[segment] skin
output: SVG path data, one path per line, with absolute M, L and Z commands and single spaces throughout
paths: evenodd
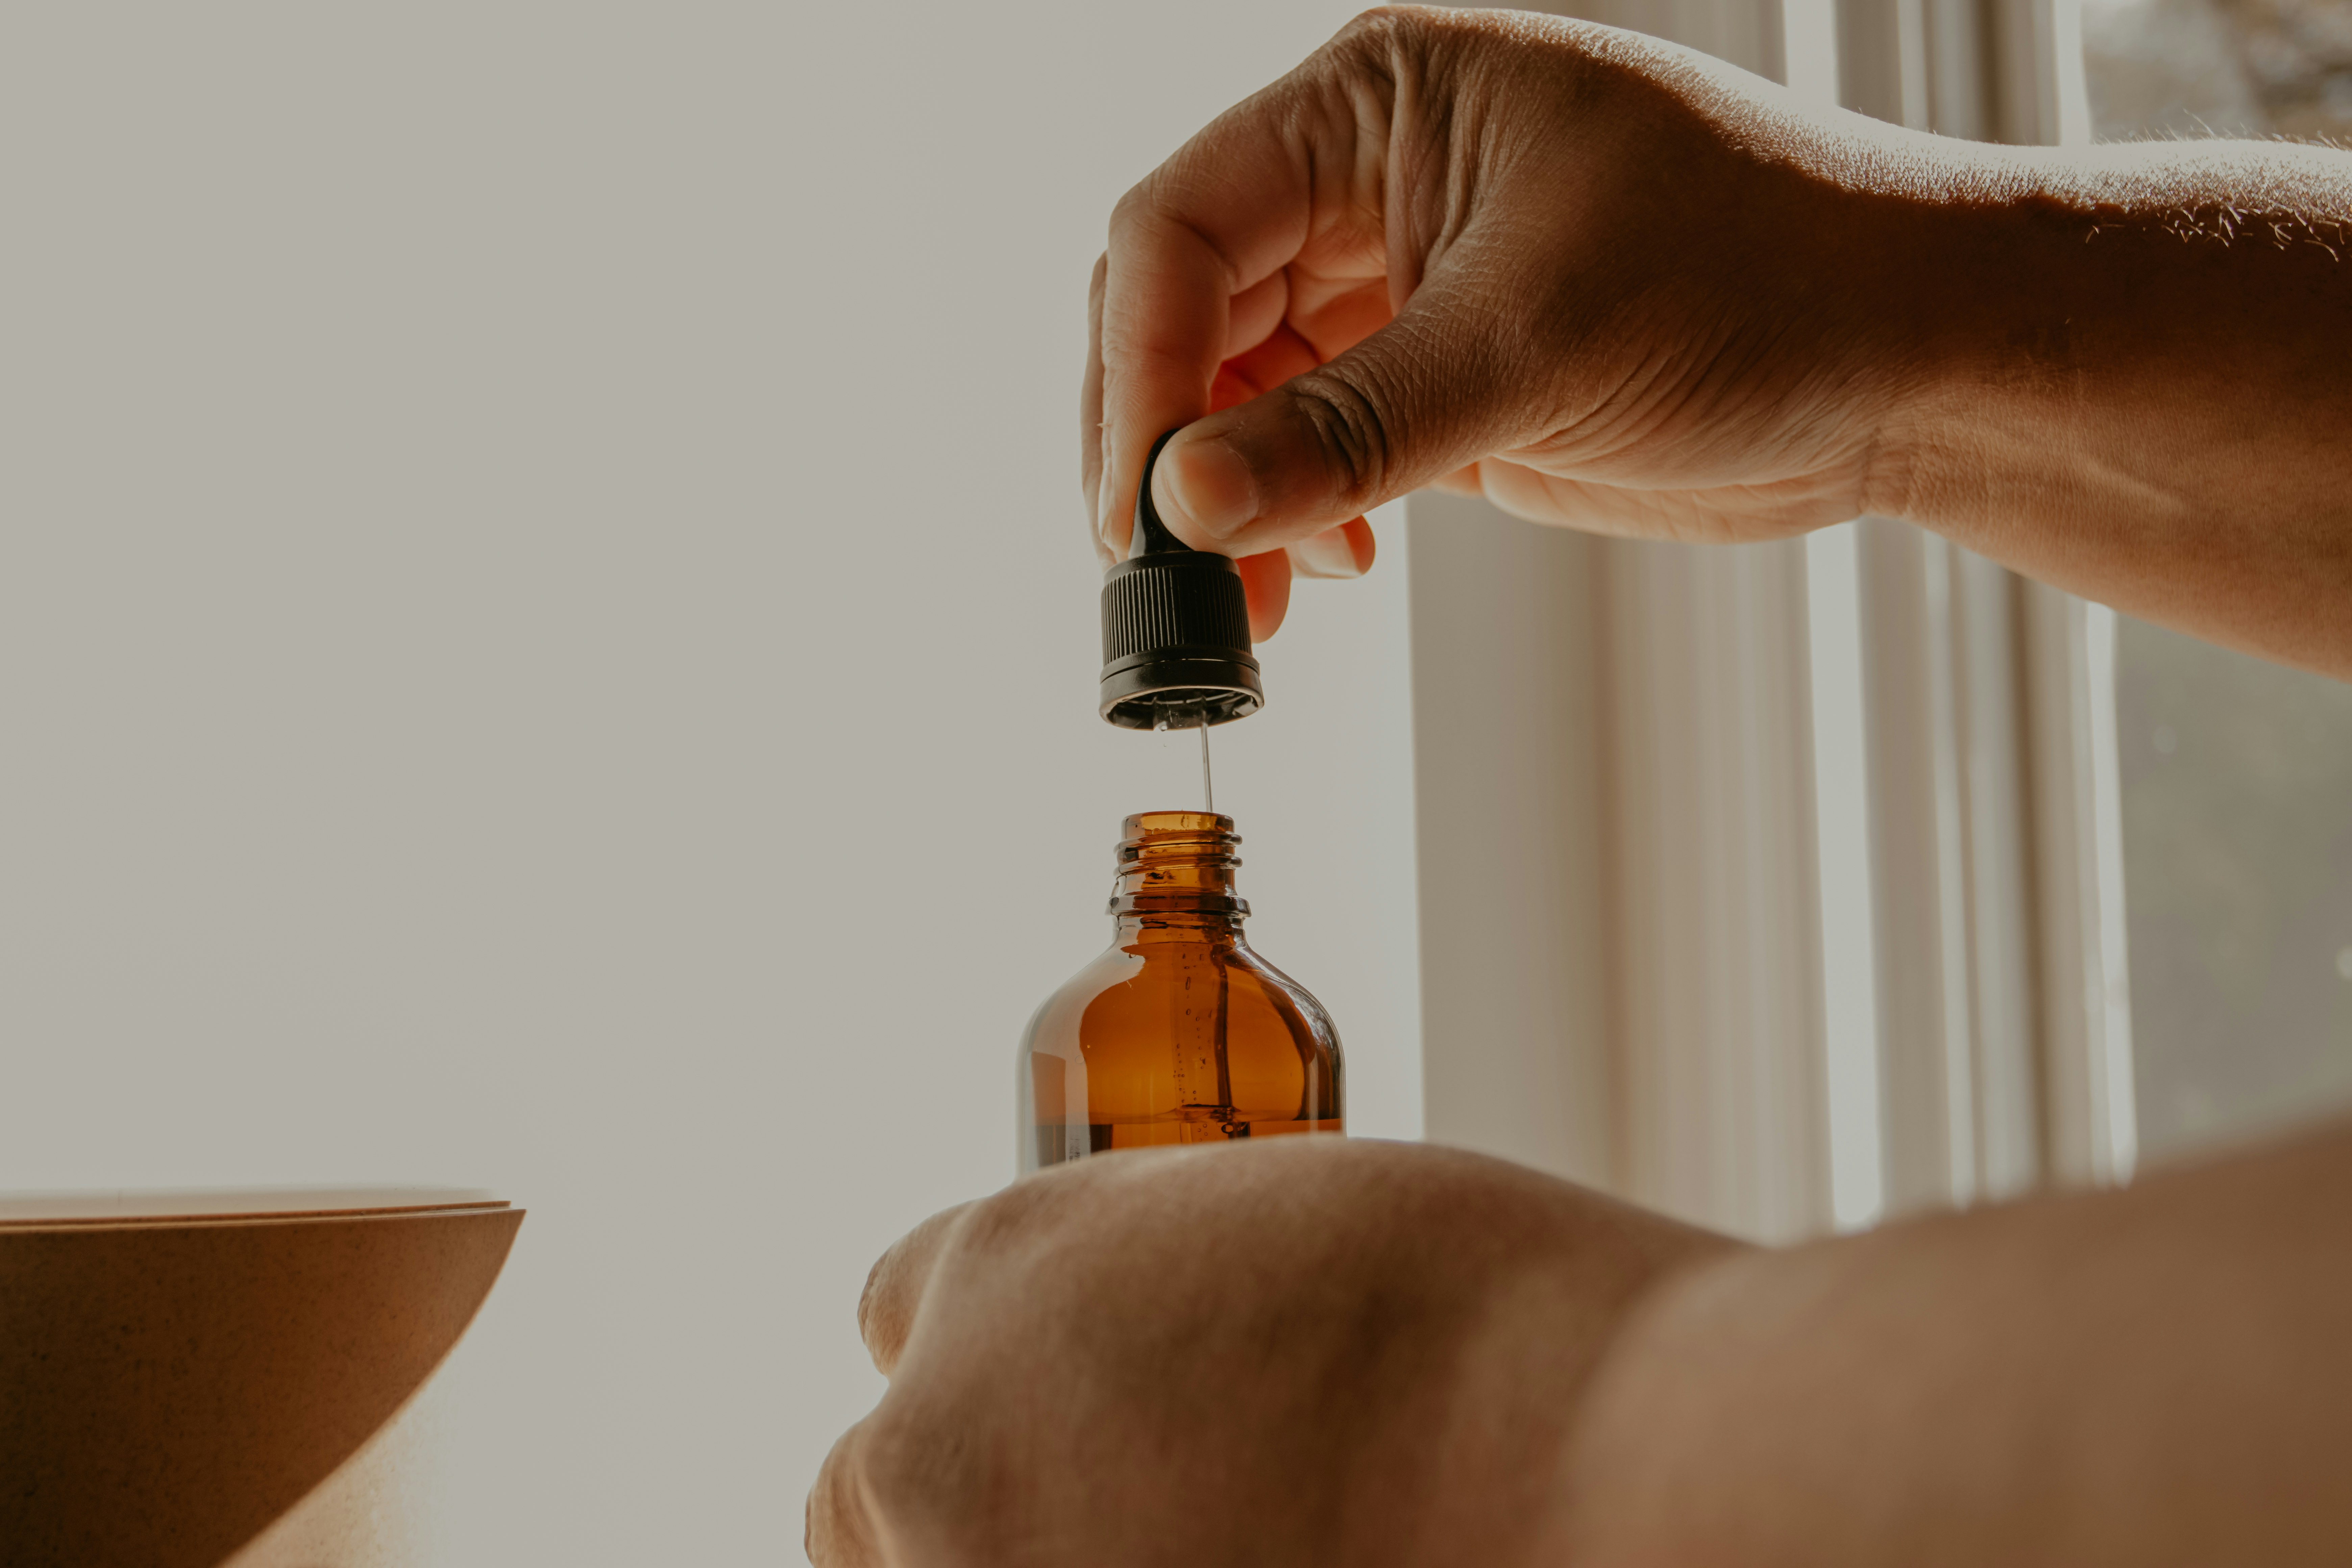
M 1838 1568 L 1846 1564 L 2342 1564 L 2352 1549 L 2352 1130 L 2339 1129 L 2108 1192 L 2040 1197 L 1785 1250 L 1755 1250 L 1507 1163 L 1451 1150 L 1361 1141 L 1292 1140 L 1075 1162 L 927 1221 L 877 1264 L 859 1308 L 860 1328 L 890 1387 L 877 1409 L 837 1443 L 809 1500 L 808 1552 L 819 1568 L 853 1564 L 1558 1564 L 1589 1568 Z
M 2352 674 L 2352 156 L 2326 148 L 2231 142 L 2050 151 L 1953 142 L 1822 109 L 1706 57 L 1611 28 L 1520 13 L 1372 12 L 1289 76 L 1219 118 L 1119 202 L 1092 292 L 1095 335 L 1080 409 L 1088 509 L 1107 552 L 1124 548 L 1135 482 L 1153 438 L 1182 425 L 1154 472 L 1154 500 L 1180 537 L 1243 559 L 1259 636 L 1279 624 L 1290 566 L 1331 575 L 1370 563 L 1362 511 L 1428 483 L 1475 489 L 1518 516 L 1611 533 L 1715 542 L 1783 537 L 1866 512 L 1916 521 L 2033 576 L 2228 645 L 2340 677 Z
M 1296 1139 L 1075 1162 L 930 1220 L 877 1264 L 860 1306 L 861 1331 L 891 1387 L 879 1407 L 837 1445 L 811 1498 L 807 1543 L 816 1564 L 1522 1562 L 1537 1542 L 1580 1393 L 1625 1308 L 1670 1268 L 1730 1249 L 1732 1243 L 1504 1163 L 1459 1152 L 1330 1139 Z
M 1352 575 L 1371 563 L 1364 510 L 1422 484 L 1477 489 L 1519 516 L 1623 535 L 1724 541 L 1780 538 L 1864 512 L 1909 519 L 2039 578 L 2225 644 L 2339 677 L 2352 676 L 2352 153 L 2273 143 L 2172 144 L 2061 153 L 1951 142 L 1821 110 L 1704 58 L 1612 30 L 1520 14 L 1395 11 L 1363 17 L 1293 74 L 1216 121 L 1120 203 L 1094 285 L 1081 449 L 1098 545 L 1116 554 L 1150 441 L 1182 426 L 1151 476 L 1157 506 L 1181 537 L 1241 559 L 1258 637 L 1278 626 L 1293 573 Z M 1449 1563 L 1623 1568 L 1871 1563 L 2343 1563 L 2352 1545 L 2352 1126 L 2111 1190 L 2039 1197 L 1789 1249 L 1753 1250 L 1500 1162 L 1422 1147 L 1306 1139 L 1077 1162 L 928 1221 L 876 1266 L 859 1320 L 889 1392 L 830 1456 L 808 1505 L 816 1564 Z

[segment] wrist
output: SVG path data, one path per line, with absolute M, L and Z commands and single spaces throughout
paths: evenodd
M 1663 1278 L 1629 1315 L 1591 1371 L 1563 1456 L 1559 1559 L 1584 1568 L 1636 1568 L 1670 1562 L 1733 1563 L 1740 1558 L 1709 1553 L 1727 1543 L 1715 1528 L 1731 1491 L 1721 1456 L 1711 1451 L 1723 1437 L 1714 1395 L 1740 1371 L 1727 1356 L 1728 1305 L 1752 1265 L 1753 1254 L 1710 1258 Z
M 1444 1359 L 1444 1396 L 1408 1436 L 1409 1468 L 1426 1479 L 1427 1513 L 1416 1521 L 1424 1551 L 1402 1552 L 1398 1560 L 1536 1565 L 1559 1563 L 1574 1517 L 1564 1487 L 1586 1397 L 1623 1328 L 1665 1284 L 1722 1258 L 1748 1255 L 1749 1247 L 1574 1189 L 1563 1189 L 1538 1243 L 1521 1249 L 1510 1268 L 1478 1288 L 1475 1316 Z
M 2048 583 L 2210 637 L 2317 668 L 2342 668 L 2341 641 L 2318 647 L 2283 629 L 2328 622 L 2307 544 L 2280 519 L 2336 540 L 2335 561 L 2352 560 L 2352 450 L 2339 437 L 2352 403 L 2352 268 L 2341 239 L 2352 227 L 2352 182 L 2308 149 L 2221 143 L 2200 151 L 2147 146 L 2076 150 L 1970 149 L 1951 154 L 1934 200 L 1890 218 L 1891 255 L 1905 283 L 1886 353 L 1904 366 L 1880 426 L 1864 498 L 1867 511 L 1916 522 Z M 2273 605 L 2263 638 L 2220 608 L 2235 604 Z
M 1534 1274 L 1515 1307 L 1496 1316 L 1496 1332 L 1485 1341 L 1465 1388 L 1508 1389 L 1507 1398 L 1545 1415 L 1544 1440 L 1520 1448 L 1517 1468 L 1529 1493 L 1517 1500 L 1522 1513 L 1537 1521 L 1525 1553 L 1490 1556 L 1488 1562 L 1601 1568 L 1653 1561 L 1648 1556 L 1608 1553 L 1642 1538 L 1621 1528 L 1641 1511 L 1639 1496 L 1621 1496 L 1620 1489 L 1665 1481 L 1681 1420 L 1654 1422 L 1643 1406 L 1657 1396 L 1686 1397 L 1664 1376 L 1684 1364 L 1677 1346 L 1690 1334 L 1705 1335 L 1717 1278 L 1759 1256 L 1755 1247 L 1706 1233 L 1688 1233 L 1675 1250 L 1642 1277 L 1595 1293 L 1589 1260 L 1569 1258 Z M 1546 1366 L 1545 1376 L 1529 1377 L 1531 1365 Z
M 2034 493 L 2066 445 L 2058 433 L 2080 391 L 2081 253 L 2088 219 L 2050 198 L 2047 162 L 2039 152 L 1921 137 L 1916 157 L 1890 161 L 1883 149 L 1840 174 L 1842 223 L 1812 263 L 1832 279 L 1854 314 L 1849 327 L 1867 368 L 1869 447 L 1859 495 L 1864 513 L 1919 523 L 1981 548 L 1985 526 L 2013 515 L 2021 492 Z
M 1756 313 L 1774 335 L 1774 396 L 1781 405 L 1817 405 L 1825 438 L 1853 464 L 1860 511 L 1939 525 L 1985 510 L 1973 497 L 1955 505 L 1958 486 L 1993 478 L 1975 460 L 1986 433 L 2019 392 L 2047 377 L 2046 360 L 2064 349 L 2068 306 L 2044 287 L 2081 247 L 2078 224 L 2053 216 L 2038 150 L 1997 147 L 1896 131 L 1841 111 L 1781 122 L 1767 156 L 1770 194 L 1756 232 L 1755 263 L 1722 276 L 1738 308 Z M 1749 171 L 1739 181 L 1752 205 L 1765 183 Z

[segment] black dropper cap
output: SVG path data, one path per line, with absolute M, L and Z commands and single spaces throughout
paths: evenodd
M 1139 483 L 1129 555 L 1108 571 L 1101 598 L 1104 658 L 1100 679 L 1100 713 L 1109 723 L 1132 729 L 1182 728 L 1222 723 L 1255 713 L 1264 703 L 1259 665 L 1252 655 L 1244 590 L 1238 568 L 1229 556 L 1188 549 L 1165 527 L 1150 498 L 1151 469 L 1174 430 L 1154 442 Z

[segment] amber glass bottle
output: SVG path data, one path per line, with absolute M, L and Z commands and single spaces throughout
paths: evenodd
M 1317 999 L 1251 951 L 1241 933 L 1248 906 L 1233 890 L 1239 839 L 1231 818 L 1204 812 L 1144 813 L 1126 818 L 1110 912 L 1116 918 L 1112 945 L 1039 1007 L 1022 1045 L 1016 1069 L 1017 1158 L 1023 1173 L 1085 1155 L 1138 1147 L 1221 1142 L 1244 1137 L 1343 1131 L 1343 1056 L 1332 1024 Z

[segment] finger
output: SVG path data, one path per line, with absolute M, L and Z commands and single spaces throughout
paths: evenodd
M 1216 369 L 1234 346 L 1249 342 L 1272 294 L 1267 283 L 1313 247 L 1314 275 L 1358 283 L 1387 275 L 1381 199 L 1385 175 L 1385 131 L 1358 112 L 1361 97 L 1348 91 L 1346 75 L 1320 58 L 1222 116 L 1121 200 L 1111 225 L 1102 336 L 1104 468 L 1096 505 L 1097 531 L 1114 541 L 1123 536 L 1146 455 L 1159 435 L 1203 415 Z
M 922 1297 L 940 1251 L 952 1237 L 971 1205 L 961 1205 L 931 1216 L 888 1248 L 872 1268 L 858 1304 L 857 1314 L 860 1334 L 877 1367 L 886 1377 L 891 1374 L 912 1331 Z
M 1292 563 L 1287 552 L 1278 550 L 1239 558 L 1236 563 L 1244 582 L 1253 643 L 1261 643 L 1272 637 L 1284 621 L 1290 597 Z
M 1324 365 L 1303 373 L 1249 403 L 1187 426 L 1163 450 L 1152 473 L 1154 501 L 1172 531 L 1194 547 L 1243 555 L 1295 543 L 1494 451 L 1522 446 L 1539 433 L 1540 412 L 1525 386 L 1523 334 L 1502 315 L 1514 290 L 1496 289 L 1493 268 L 1474 264 L 1466 240 L 1426 280 L 1395 321 Z
M 1094 522 L 1102 474 L 1102 384 L 1101 329 L 1108 258 L 1107 254 L 1097 258 L 1088 289 L 1088 357 L 1083 379 L 1080 405 L 1082 482 L 1086 500 L 1089 535 L 1106 569 L 1117 560 Z
M 1213 387 L 1208 411 L 1216 412 L 1248 401 L 1322 363 L 1322 357 L 1295 328 L 1281 322 L 1256 344 L 1222 363 Z
M 1388 324 L 1394 316 L 1389 279 L 1384 276 L 1363 277 L 1351 274 L 1331 277 L 1304 275 L 1305 268 L 1293 267 L 1286 321 L 1313 347 L 1318 363 L 1331 360 Z
M 1357 518 L 1337 528 L 1327 530 L 1286 547 L 1296 578 L 1355 578 L 1369 571 L 1375 554 L 1375 538 L 1366 519 Z
M 804 1552 L 814 1568 L 879 1568 L 883 1562 L 857 1474 L 857 1451 L 863 1423 L 847 1430 L 828 1453 L 806 1502 L 804 1515 Z
M 1432 479 L 1428 488 L 1456 495 L 1476 496 L 1484 493 L 1479 463 L 1473 463 Z
M 1256 347 L 1281 325 L 1291 297 L 1287 270 L 1278 270 L 1234 296 L 1228 303 L 1228 329 L 1221 357 L 1229 361 Z

